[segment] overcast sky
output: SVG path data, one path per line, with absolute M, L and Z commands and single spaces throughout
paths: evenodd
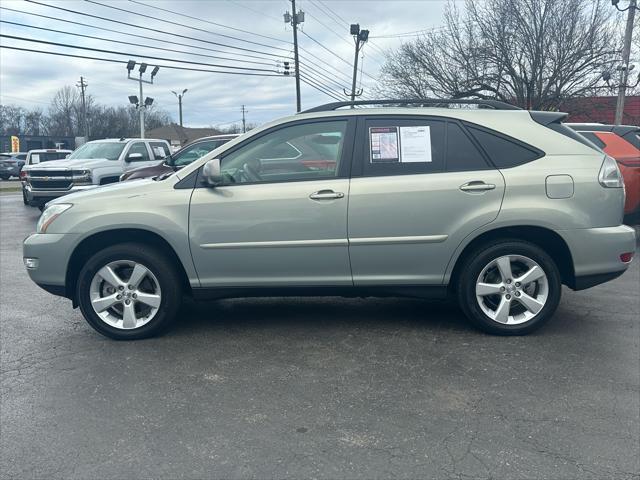
M 137 25 L 142 29 L 22 1 L 0 0 L 0 20 L 57 30 L 208 55 L 236 58 L 235 62 L 85 38 L 0 22 L 2 34 L 133 54 L 124 56 L 28 42 L 0 37 L 1 45 L 121 60 L 145 60 L 148 64 L 181 65 L 164 60 L 155 60 L 144 56 L 272 70 L 277 70 L 282 59 L 292 55 L 292 30 L 284 24 L 283 13 L 292 8 L 289 0 L 194 0 L 168 1 L 140 0 L 144 5 L 130 1 L 95 0 L 110 6 L 183 24 L 179 26 L 81 0 L 38 0 L 38 2 Z M 357 23 L 371 31 L 369 44 L 365 46 L 363 84 L 365 95 L 369 92 L 384 59 L 382 52 L 414 37 L 384 37 L 441 26 L 446 0 L 297 0 L 297 8 L 305 12 L 305 20 L 301 27 L 308 36 L 299 34 L 301 60 L 327 77 L 321 78 L 310 70 L 306 74 L 334 91 L 349 88 L 354 47 L 348 32 L 348 23 Z M 240 121 L 240 105 L 246 105 L 248 122 L 260 123 L 295 112 L 295 87 L 293 77 L 257 77 L 163 69 L 159 71 L 153 85 L 145 85 L 144 95 L 153 97 L 159 107 L 168 111 L 177 123 L 177 100 L 170 91 L 188 88 L 183 103 L 183 119 L 186 126 L 212 126 Z M 0 99 L 1 103 L 46 108 L 55 91 L 66 85 L 74 85 L 82 74 L 89 84 L 88 91 L 99 103 L 110 105 L 127 105 L 127 95 L 138 94 L 137 83 L 127 79 L 125 65 L 92 60 L 70 58 L 4 49 L 0 50 Z M 306 108 L 335 100 L 302 83 L 302 107 Z M 24 11 L 81 23 L 77 24 L 28 15 Z M 199 20 L 165 12 L 160 8 L 183 13 Z M 190 68 L 217 69 L 211 66 L 181 64 Z M 156 38 L 161 40 L 143 39 L 132 34 Z M 193 45 L 220 51 L 196 49 Z M 255 35 L 224 27 L 250 31 Z M 113 33 L 106 28 L 124 33 Z

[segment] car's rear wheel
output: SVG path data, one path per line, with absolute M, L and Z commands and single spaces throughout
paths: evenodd
M 26 206 L 27 205 L 29 204 L 27 198 L 26 193 L 24 189 L 22 189 L 22 194 L 23 202 Z
M 97 253 L 87 261 L 80 273 L 77 284 L 77 300 L 85 319 L 98 332 L 114 339 L 127 340 L 144 338 L 156 335 L 164 331 L 174 320 L 180 305 L 181 295 L 181 282 L 174 265 L 158 250 L 140 244 L 128 243 L 109 247 Z
M 552 258 L 536 245 L 521 240 L 506 240 L 496 243 L 483 246 L 468 258 L 468 264 L 459 278 L 458 289 L 458 298 L 461 308 L 474 325 L 489 333 L 503 335 L 520 335 L 529 333 L 543 325 L 554 313 L 560 301 L 562 285 L 559 271 Z

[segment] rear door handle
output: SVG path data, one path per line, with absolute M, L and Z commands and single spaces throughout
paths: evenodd
M 482 181 L 473 181 L 464 184 L 459 187 L 461 191 L 470 192 L 480 192 L 484 191 L 493 190 L 496 188 L 496 184 L 489 184 Z
M 324 200 L 339 199 L 344 197 L 344 193 L 340 192 L 335 192 L 329 189 L 321 190 L 313 193 L 309 195 L 309 198 L 313 200 Z

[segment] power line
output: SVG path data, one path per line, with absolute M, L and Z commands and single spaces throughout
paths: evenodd
M 93 0 L 84 0 L 85 2 L 90 3 L 118 11 L 151 19 L 194 30 L 235 40 L 276 50 L 286 50 L 286 49 L 248 40 L 233 36 L 214 32 L 196 27 L 173 21 L 164 19 L 150 15 L 125 9 L 111 5 L 106 4 Z
M 336 100 L 343 100 L 342 98 L 331 92 L 325 89 L 306 77 L 307 76 L 301 76 L 301 81 L 306 84 L 310 86 L 316 90 Z
M 98 19 L 128 26 L 144 30 L 149 30 L 154 32 L 201 42 L 248 52 L 279 58 L 283 55 L 253 50 L 251 49 L 226 44 L 184 35 L 173 32 L 163 32 L 163 31 L 126 22 L 112 19 L 100 16 L 52 5 L 45 4 L 34 0 L 25 0 L 23 1 L 67 12 Z
M 346 88 L 348 87 L 344 84 L 339 83 L 336 79 L 330 77 L 325 73 L 320 71 L 311 65 L 301 61 L 301 65 L 306 69 L 323 79 L 325 81 L 333 84 L 339 88 Z
M 276 70 L 249 67 L 231 66 L 225 65 L 175 59 L 147 55 L 143 55 L 138 53 L 123 52 L 89 47 L 84 47 L 62 43 L 16 36 L 3 34 L 0 34 L 0 38 L 7 38 L 17 40 L 37 43 L 77 49 L 117 55 L 123 55 L 129 57 L 136 57 L 173 62 L 178 63 L 183 63 L 221 68 L 225 68 L 237 70 L 245 70 L 261 72 L 270 72 L 277 73 Z
M 321 25 L 334 34 L 339 38 L 344 41 L 351 45 L 351 43 L 344 36 L 340 34 L 316 17 L 307 9 L 306 14 L 307 14 L 314 19 Z
M 305 32 L 301 30 L 301 33 L 318 45 L 328 52 L 332 54 L 332 55 L 340 60 L 347 65 L 351 67 L 353 65 L 352 64 L 328 48 Z M 363 72 L 364 74 L 365 75 L 372 79 L 372 80 L 377 81 L 377 79 L 370 75 L 366 72 Z
M 272 15 L 269 15 L 262 11 L 256 10 L 252 8 L 240 3 L 235 0 L 226 0 L 248 10 L 253 12 L 257 14 L 261 17 L 267 17 L 275 20 L 279 22 L 281 22 L 281 18 L 278 18 Z
M 89 35 L 42 27 L 3 20 L 0 19 L 0 23 L 15 25 L 23 27 L 74 36 L 109 42 L 159 50 L 196 56 L 239 62 L 262 65 L 273 66 L 273 62 L 261 62 L 231 58 L 190 52 L 184 50 L 180 50 L 167 48 L 124 41 Z
M 339 15 L 332 9 L 322 0 L 317 1 L 321 4 L 339 20 L 337 21 L 341 21 L 346 25 L 350 25 L 350 23 L 344 19 L 344 18 Z
M 62 22 L 114 33 L 149 40 L 201 50 L 227 54 L 232 55 L 242 55 L 243 57 L 267 60 L 265 57 L 243 53 L 237 53 L 224 50 L 215 49 L 197 45 L 185 44 L 173 41 L 126 32 L 105 27 L 88 24 L 46 15 L 23 11 L 18 10 L 6 7 L 0 6 L 0 10 L 6 10 L 21 14 Z M 157 32 L 166 35 L 171 35 L 170 33 L 162 32 Z
M 334 74 L 341 75 L 344 81 L 350 82 L 351 80 L 348 75 L 343 72 L 339 70 L 335 67 L 319 57 L 308 50 L 301 46 L 300 45 L 299 49 L 320 62 L 325 66 L 333 70 Z
M 158 10 L 164 11 L 172 14 L 200 21 L 206 23 L 229 29 L 276 41 L 291 44 L 291 42 L 274 37 L 253 32 L 225 25 L 201 18 L 196 17 L 185 14 L 185 13 L 173 11 L 168 9 L 162 8 L 156 5 L 152 5 L 136 0 L 128 0 L 133 3 L 134 3 Z
M 71 54 L 67 53 L 31 49 L 0 44 L 0 49 L 7 49 L 27 52 L 66 57 L 92 60 L 123 64 L 127 64 L 128 62 L 124 60 L 109 59 L 105 58 Z M 269 77 L 284 77 L 280 74 L 269 74 L 245 72 L 235 72 L 207 69 L 199 69 L 193 68 L 159 64 L 157 66 L 161 68 L 168 69 L 190 71 L 208 73 L 218 73 L 234 75 L 256 76 Z

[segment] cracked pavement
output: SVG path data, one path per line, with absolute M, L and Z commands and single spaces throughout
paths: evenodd
M 1 347 L 0 478 L 126 479 L 131 478 L 340 478 L 569 479 L 640 479 L 640 277 L 637 259 L 629 272 L 612 282 L 580 293 L 566 289 L 557 314 L 543 329 L 527 337 L 503 338 L 484 335 L 468 326 L 459 310 L 449 304 L 408 299 L 278 298 L 230 300 L 183 306 L 178 326 L 161 338 L 126 343 L 105 339 L 93 331 L 67 300 L 48 295 L 29 280 L 21 259 L 21 240 L 34 229 L 39 211 L 23 206 L 19 194 L 0 195 L 0 341 Z

